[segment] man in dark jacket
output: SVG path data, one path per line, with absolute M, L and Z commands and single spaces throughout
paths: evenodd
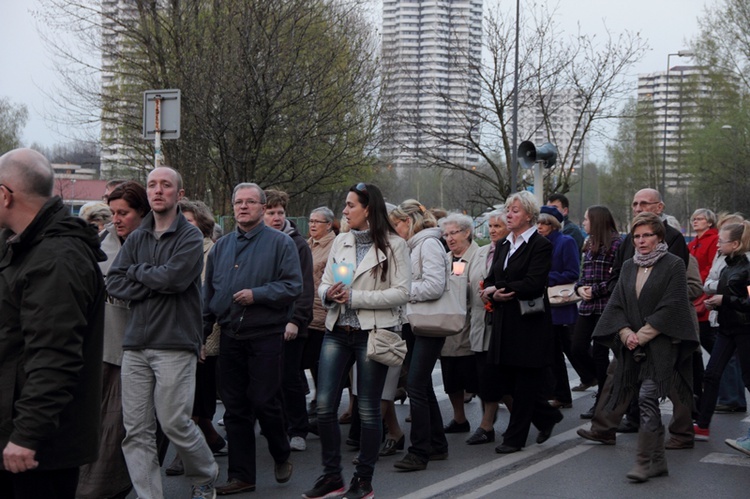
M 577 245 L 579 252 L 582 252 L 584 240 L 584 233 L 577 224 L 569 220 L 569 200 L 564 194 L 557 193 L 550 195 L 547 201 L 547 206 L 554 206 L 563 216 L 562 229 L 562 233 L 573 238 Z
M 306 240 L 299 232 L 294 224 L 286 218 L 286 208 L 289 198 L 286 192 L 270 189 L 265 191 L 267 200 L 264 221 L 266 225 L 283 232 L 291 237 L 297 249 L 301 267 L 301 276 L 303 283 L 303 292 L 294 304 L 294 315 L 285 328 L 284 341 L 282 388 L 282 399 L 291 450 L 296 451 L 306 451 L 306 438 L 309 424 L 306 406 L 306 380 L 303 376 L 302 365 L 302 357 L 308 334 L 308 326 L 312 318 L 312 310 L 315 293 L 313 274 L 312 252 Z
M 217 494 L 224 495 L 252 491 L 256 489 L 255 420 L 259 421 L 275 464 L 276 482 L 283 483 L 291 479 L 292 465 L 289 461 L 290 449 L 278 394 L 280 390 L 283 340 L 293 316 L 294 304 L 303 291 L 302 276 L 297 249 L 289 236 L 265 225 L 263 218 L 266 206 L 266 195 L 256 183 L 242 183 L 235 186 L 232 198 L 237 229 L 218 240 L 208 256 L 204 286 L 204 336 L 209 335 L 218 320 L 222 333 L 219 358 L 221 386 L 220 391 L 226 410 L 224 418 L 229 442 L 228 483 L 217 488 Z
M 103 280 L 97 262 L 105 260 L 95 228 L 71 216 L 59 197 L 53 197 L 54 173 L 45 156 L 29 149 L 16 149 L 0 157 L 0 244 L 0 446 L 4 449 L 0 471 L 0 496 L 20 498 L 74 498 L 80 465 L 92 462 L 97 458 L 100 418 L 101 374 L 104 298 Z
M 107 290 L 113 297 L 130 302 L 131 316 L 123 337 L 122 380 L 123 417 L 126 434 L 122 447 L 135 491 L 139 497 L 163 497 L 162 486 L 154 432 L 156 426 L 155 412 L 165 434 L 176 448 L 182 460 L 186 476 L 191 478 L 194 498 L 211 498 L 215 496 L 214 482 L 218 476 L 218 467 L 202 433 L 191 419 L 194 398 L 197 360 L 202 353 L 200 278 L 203 265 L 203 237 L 199 229 L 188 223 L 179 210 L 178 203 L 184 192 L 180 174 L 169 167 L 158 167 L 149 174 L 147 182 L 147 196 L 152 210 L 143 220 L 139 228 L 129 235 L 108 272 Z

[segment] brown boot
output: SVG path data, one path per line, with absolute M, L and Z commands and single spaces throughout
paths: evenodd
M 652 457 L 658 436 L 658 432 L 648 432 L 641 430 L 638 434 L 638 444 L 636 460 L 636 464 L 626 475 L 628 478 L 637 482 L 644 482 L 648 480 Z
M 663 425 L 657 434 L 658 435 L 652 456 L 651 463 L 648 475 L 650 478 L 663 476 L 667 476 L 669 473 L 665 456 L 665 433 Z

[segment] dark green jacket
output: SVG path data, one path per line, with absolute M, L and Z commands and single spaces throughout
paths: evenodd
M 4 448 L 9 440 L 18 445 L 35 450 L 40 469 L 70 468 L 94 461 L 97 457 L 100 428 L 101 376 L 104 299 L 103 279 L 97 262 L 105 260 L 95 228 L 80 219 L 72 217 L 58 196 L 47 202 L 24 232 L 16 237 L 7 229 L 0 234 L 0 448 Z

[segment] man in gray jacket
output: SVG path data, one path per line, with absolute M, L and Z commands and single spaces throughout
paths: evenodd
M 180 212 L 177 204 L 184 192 L 179 172 L 167 167 L 158 167 L 148 175 L 147 192 L 152 212 L 145 217 L 140 227 L 129 235 L 108 273 L 107 290 L 113 297 L 129 301 L 132 314 L 123 338 L 122 381 L 123 416 L 126 434 L 122 447 L 135 490 L 139 498 L 163 498 L 163 493 L 155 440 L 155 411 L 165 435 L 175 446 L 183 462 L 186 476 L 193 482 L 193 498 L 215 498 L 214 482 L 218 476 L 218 466 L 201 432 L 191 419 L 195 387 L 197 359 L 202 352 L 200 279 L 203 261 L 203 236 Z
M 289 461 L 290 449 L 278 394 L 281 382 L 283 341 L 286 329 L 293 317 L 294 303 L 303 291 L 302 275 L 297 248 L 289 236 L 264 224 L 263 217 L 266 206 L 266 194 L 257 184 L 241 183 L 236 186 L 232 198 L 237 229 L 219 240 L 209 253 L 204 282 L 204 335 L 208 335 L 217 320 L 222 332 L 219 359 L 221 384 L 220 391 L 226 410 L 224 418 L 229 442 L 228 483 L 217 488 L 217 494 L 222 495 L 253 491 L 256 487 L 255 420 L 259 421 L 275 464 L 275 480 L 281 484 L 291 479 L 292 465 Z

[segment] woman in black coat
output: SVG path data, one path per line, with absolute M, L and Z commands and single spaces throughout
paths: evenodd
M 493 303 L 493 325 L 488 354 L 488 362 L 497 366 L 505 383 L 505 391 L 513 396 L 513 409 L 503 442 L 495 451 L 503 454 L 519 451 L 525 444 L 532 423 L 540 430 L 536 442 L 541 444 L 550 437 L 554 425 L 562 420 L 562 414 L 548 403 L 545 396 L 545 370 L 552 364 L 554 341 L 549 303 L 545 293 L 552 256 L 552 244 L 536 231 L 539 208 L 532 194 L 524 191 L 510 195 L 506 200 L 507 226 L 512 233 L 498 243 L 490 272 L 486 279 L 482 298 Z M 543 311 L 523 314 L 522 305 L 542 301 Z

